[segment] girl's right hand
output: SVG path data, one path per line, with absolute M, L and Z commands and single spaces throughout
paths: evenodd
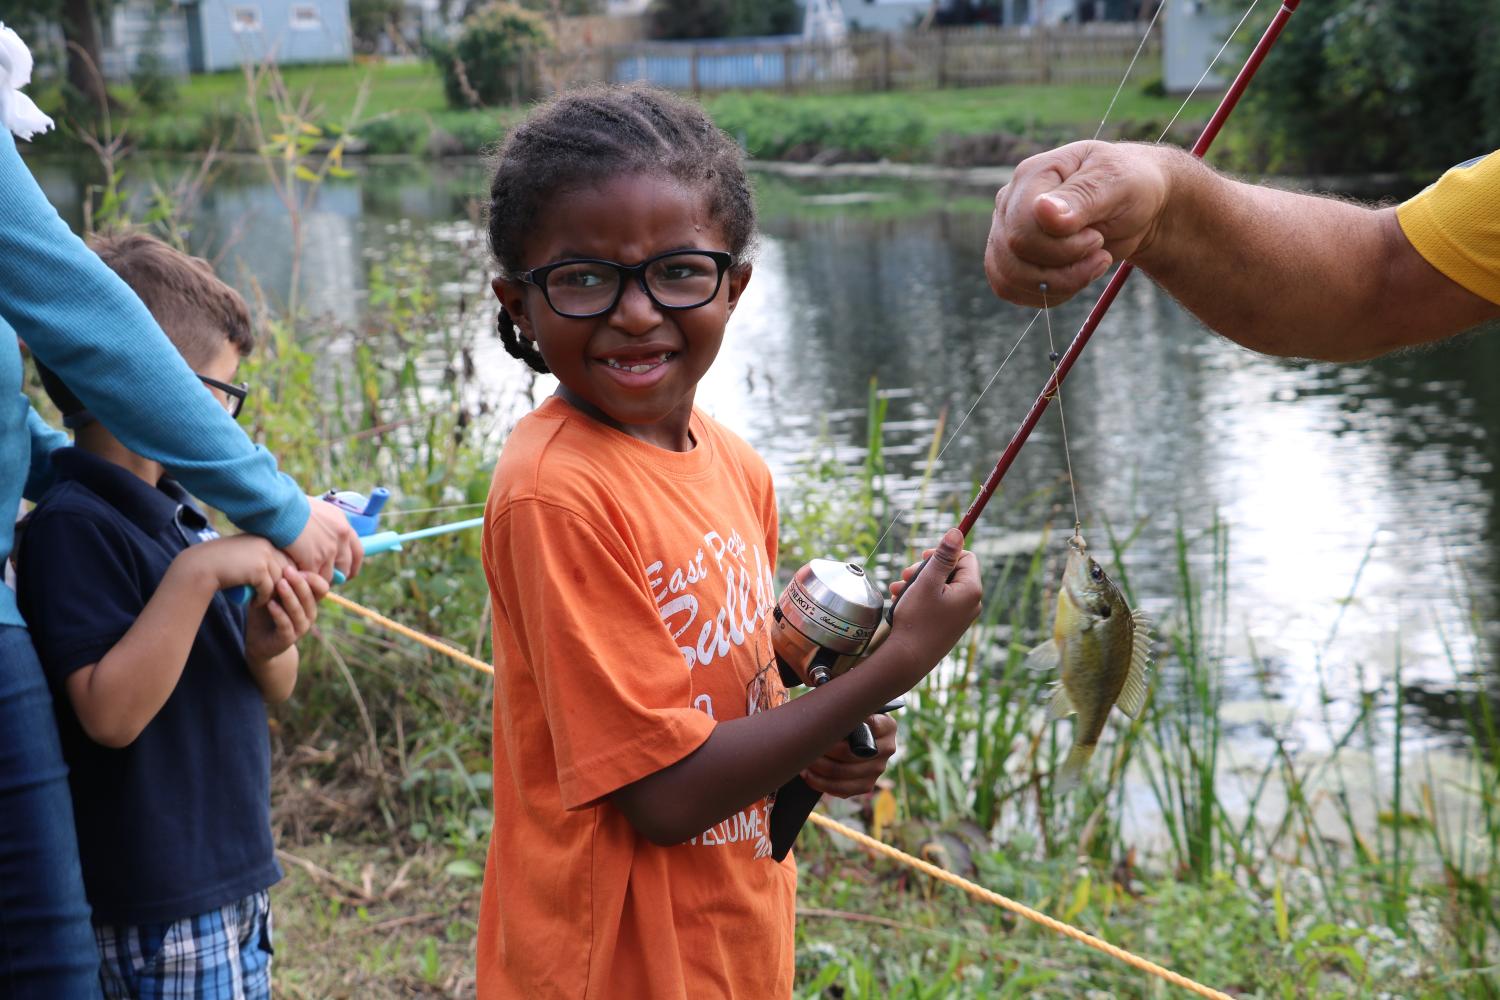
M 273 597 L 277 581 L 281 579 L 285 568 L 293 564 L 290 558 L 261 536 L 250 534 L 240 534 L 209 541 L 189 548 L 178 557 L 178 561 L 185 560 L 211 580 L 216 591 L 247 585 L 255 590 L 252 606 L 260 606 Z
M 973 553 L 963 550 L 963 535 L 956 527 L 946 532 L 937 548 L 924 553 L 924 562 L 908 567 L 891 587 L 892 594 L 900 599 L 894 610 L 891 629 L 886 645 L 896 643 L 917 673 L 911 678 L 913 686 L 951 650 L 981 611 L 982 589 L 977 558 Z

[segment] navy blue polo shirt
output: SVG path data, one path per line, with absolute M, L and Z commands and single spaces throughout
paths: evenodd
M 273 885 L 280 877 L 269 825 L 269 732 L 264 701 L 244 658 L 244 611 L 217 595 L 202 621 L 179 682 L 159 713 L 127 748 L 109 749 L 87 738 L 64 688 L 68 675 L 103 658 L 135 622 L 176 556 L 190 546 L 217 536 L 183 490 L 169 478 L 152 487 L 129 471 L 74 447 L 54 452 L 55 482 L 30 517 L 17 550 L 17 598 L 53 691 L 70 782 L 85 886 L 96 922 L 135 924 L 172 921 L 208 911 Z

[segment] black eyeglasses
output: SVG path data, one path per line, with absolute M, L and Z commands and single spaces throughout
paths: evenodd
M 248 393 L 248 383 L 230 384 L 201 374 L 195 373 L 200 380 L 206 385 L 224 392 L 226 397 L 224 403 L 225 408 L 232 418 L 237 419 Z
M 717 296 L 725 271 L 734 264 L 733 254 L 723 251 L 694 249 L 666 252 L 632 266 L 601 259 L 570 259 L 547 264 L 519 275 L 520 280 L 540 288 L 548 304 L 558 315 L 569 318 L 589 318 L 609 313 L 619 304 L 627 278 L 633 277 L 656 306 L 669 310 L 693 309 L 706 304 Z

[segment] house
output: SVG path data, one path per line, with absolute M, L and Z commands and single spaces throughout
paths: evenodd
M 1235 26 L 1235 17 L 1205 0 L 1165 0 L 1166 9 L 1163 13 L 1163 82 L 1169 93 L 1186 93 L 1199 84 L 1211 91 L 1224 89 L 1228 82 L 1221 68 L 1203 78 L 1204 71 L 1210 64 Z
M 923 22 L 945 27 L 981 24 L 1016 26 L 1040 24 L 1083 23 L 1094 21 L 1129 21 L 1151 16 L 1157 0 L 842 0 L 846 19 L 853 30 L 900 31 Z
M 235 69 L 243 64 L 272 58 L 280 64 L 346 62 L 352 55 L 348 0 L 166 0 L 123 0 L 102 17 L 103 73 L 110 79 L 126 78 L 136 69 L 143 55 L 155 54 L 163 71 L 181 74 Z

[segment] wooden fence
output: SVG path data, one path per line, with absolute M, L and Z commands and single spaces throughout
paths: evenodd
M 644 82 L 697 94 L 730 90 L 776 90 L 792 93 L 897 90 L 1013 84 L 1087 83 L 1112 85 L 1121 79 L 1142 37 L 1143 25 L 1127 22 L 1054 27 L 980 27 L 855 35 L 837 43 L 807 42 L 800 39 L 712 40 L 697 42 L 657 42 L 538 54 L 529 69 L 545 88 L 553 90 L 590 82 Z M 1140 57 L 1148 65 L 1161 65 L 1160 35 L 1153 33 Z

